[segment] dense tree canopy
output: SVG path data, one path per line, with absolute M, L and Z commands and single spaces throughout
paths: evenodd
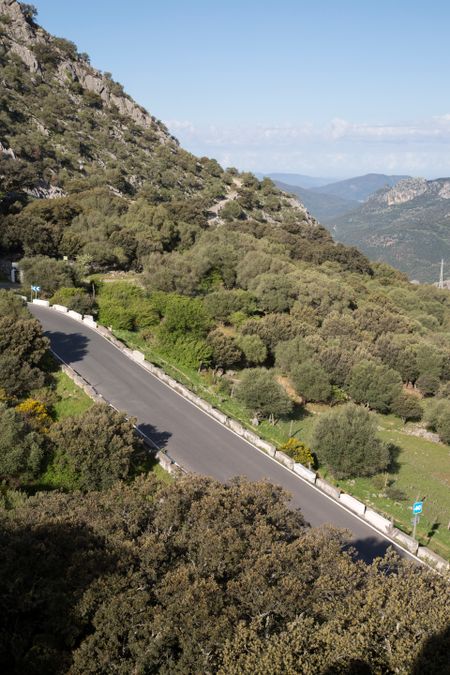
M 316 673 L 331 672 L 411 672 L 433 639 L 436 647 L 427 651 L 426 673 L 442 673 L 449 640 L 443 634 L 448 616 L 448 587 L 445 580 L 421 567 L 398 561 L 392 556 L 369 567 L 353 560 L 350 552 L 343 552 L 344 535 L 330 528 L 307 529 L 299 512 L 288 509 L 284 493 L 267 483 L 233 482 L 227 485 L 196 477 L 185 478 L 163 489 L 151 479 L 119 484 L 104 493 L 39 494 L 8 512 L 0 512 L 1 559 L 0 564 L 0 664 L 5 672 L 63 673 L 128 672 Z
M 104 404 L 95 404 L 83 416 L 69 417 L 54 425 L 51 431 L 51 437 L 56 446 L 56 463 L 63 472 L 68 472 L 70 486 L 85 491 L 109 488 L 116 480 L 127 478 L 133 457 L 141 447 L 134 430 L 132 420 L 127 420 L 125 416 Z

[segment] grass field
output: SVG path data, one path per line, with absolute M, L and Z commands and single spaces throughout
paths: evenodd
M 419 497 L 424 499 L 424 511 L 417 529 L 417 535 L 421 543 L 428 546 L 445 558 L 450 559 L 450 531 L 448 527 L 450 519 L 450 447 L 405 433 L 413 425 L 404 425 L 400 419 L 392 415 L 377 415 L 380 438 L 395 445 L 397 449 L 395 461 L 391 471 L 381 477 L 355 479 L 336 482 L 324 466 L 319 467 L 319 474 L 393 520 L 397 527 L 408 533 L 412 532 L 411 511 L 412 503 Z M 290 419 L 278 421 L 274 426 L 265 421 L 256 428 L 251 425 L 248 413 L 235 399 L 217 391 L 209 376 L 169 361 L 166 354 L 162 354 L 143 340 L 135 333 L 127 331 L 114 331 L 116 336 L 131 347 L 142 350 L 150 362 L 162 367 L 167 373 L 190 388 L 206 400 L 274 444 L 279 445 L 293 435 L 311 445 L 314 426 L 317 417 L 331 408 L 325 405 L 310 404 L 304 408 L 296 405 Z M 379 483 L 384 481 L 398 492 L 394 498 L 386 497 Z
M 54 415 L 57 420 L 63 419 L 69 416 L 78 415 L 83 413 L 90 408 L 93 402 L 66 374 L 61 371 L 58 371 L 53 374 L 56 381 L 56 393 L 58 400 L 53 406 Z

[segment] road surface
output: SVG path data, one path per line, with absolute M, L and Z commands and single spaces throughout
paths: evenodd
M 166 449 L 177 462 L 189 471 L 211 476 L 221 481 L 226 481 L 235 475 L 245 476 L 252 480 L 268 479 L 291 493 L 293 505 L 300 508 L 306 520 L 313 526 L 328 523 L 351 531 L 353 544 L 362 558 L 368 561 L 385 552 L 392 542 L 338 504 L 223 426 L 186 400 L 125 355 L 107 340 L 91 329 L 65 315 L 44 307 L 35 305 L 29 306 L 34 316 L 40 320 L 56 354 L 73 368 L 114 406 L 137 418 L 139 428 L 160 447 Z M 407 552 L 395 547 L 402 556 L 411 557 Z

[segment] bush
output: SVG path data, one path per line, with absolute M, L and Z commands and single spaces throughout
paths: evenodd
M 94 404 L 83 416 L 69 417 L 54 425 L 51 431 L 51 437 L 56 446 L 55 466 L 64 473 L 69 474 L 72 487 L 85 491 L 106 489 L 116 481 L 127 477 L 129 472 L 134 453 L 141 449 L 142 445 L 133 428 L 133 420 L 129 420 L 122 414 L 103 404 Z
M 292 402 L 284 390 L 274 379 L 272 375 L 268 370 L 261 368 L 248 369 L 244 371 L 241 381 L 237 387 L 236 396 L 251 412 L 263 418 L 268 417 L 272 418 L 287 415 L 292 409 Z
M 293 437 L 291 437 L 283 444 L 278 449 L 286 454 L 296 462 L 304 465 L 310 468 L 314 466 L 315 462 L 314 457 L 309 447 L 301 441 Z
M 391 408 L 391 412 L 400 417 L 405 422 L 411 420 L 420 420 L 422 416 L 423 412 L 422 406 L 415 396 L 402 392 L 392 401 Z
M 245 335 L 243 336 L 239 336 L 238 340 L 238 344 L 244 355 L 246 360 L 249 365 L 259 365 L 265 362 L 267 358 L 267 349 L 264 343 L 258 335 Z
M 419 390 L 424 396 L 432 396 L 437 393 L 440 385 L 439 377 L 431 374 L 423 374 L 418 378 L 416 382 L 416 386 Z
M 7 408 L 5 404 L 0 404 L 0 478 L 9 482 L 15 482 L 37 476 L 42 466 L 44 455 L 44 446 L 43 437 L 31 429 L 20 413 L 13 409 Z
M 82 288 L 70 288 L 62 287 L 49 299 L 52 305 L 57 304 L 65 306 L 69 309 L 84 314 L 91 314 L 93 311 L 94 302 L 91 296 Z
M 302 337 L 297 337 L 291 340 L 280 342 L 275 349 L 275 363 L 277 367 L 281 369 L 284 373 L 288 374 L 302 362 L 311 358 L 313 352 L 312 348 L 308 345 Z
M 165 308 L 164 317 L 159 332 L 159 338 L 162 345 L 169 345 L 185 338 L 192 338 L 196 339 L 205 337 L 212 323 L 210 318 L 204 307 L 203 302 L 197 298 L 190 298 L 173 295 L 169 297 Z
M 304 398 L 309 401 L 322 402 L 327 401 L 330 397 L 332 392 L 332 388 L 328 377 L 324 369 L 318 363 L 310 359 L 294 367 L 291 374 L 292 381 L 298 393 Z
M 351 403 L 320 416 L 315 426 L 313 440 L 313 446 L 317 452 L 320 460 L 326 463 L 336 478 L 347 478 L 361 476 L 371 476 L 384 470 L 388 467 L 390 458 L 388 448 L 377 436 L 377 425 L 375 417 L 365 409 Z
M 41 324 L 36 320 L 29 318 L 14 319 L 13 316 L 0 318 L 0 386 L 9 396 L 22 395 L 32 390 L 43 386 L 45 379 L 41 366 L 49 344 L 47 338 L 43 336 Z
M 135 326 L 135 316 L 133 310 L 120 305 L 116 302 L 111 300 L 112 301 L 101 301 L 99 304 L 99 312 L 98 317 L 100 322 L 107 327 L 111 326 L 112 328 L 122 330 L 133 330 Z
M 237 201 L 231 200 L 226 203 L 219 212 L 220 217 L 224 218 L 225 220 L 230 221 L 235 220 L 240 218 L 244 215 L 240 205 Z
M 388 413 L 393 400 L 400 394 L 402 386 L 401 378 L 398 372 L 383 365 L 380 365 L 373 361 L 364 360 L 355 365 L 350 374 L 348 390 L 350 395 L 356 403 L 362 403 L 379 412 L 384 413 Z
M 212 360 L 216 366 L 226 368 L 238 364 L 242 357 L 242 353 L 232 336 L 226 335 L 219 327 L 208 334 L 207 341 L 212 350 Z
M 443 399 L 431 403 L 427 409 L 425 416 L 425 421 L 428 429 L 430 429 L 438 433 L 442 441 L 450 445 L 450 401 Z

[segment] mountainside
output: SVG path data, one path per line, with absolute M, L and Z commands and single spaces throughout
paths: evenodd
M 284 194 L 268 179 L 259 182 L 252 174 L 240 174 L 234 169 L 225 170 L 214 160 L 196 157 L 183 150 L 163 125 L 130 98 L 108 73 L 102 73 L 90 66 L 88 55 L 78 53 L 76 46 L 65 39 L 53 37 L 36 24 L 33 7 L 10 0 L 0 0 L 0 72 L 2 112 L 0 118 L 1 246 L 14 254 L 86 257 L 91 269 L 144 267 L 148 255 L 188 249 L 204 233 L 208 235 L 223 224 L 290 247 L 293 258 L 320 262 L 337 259 L 343 266 L 368 268 L 368 263 L 357 253 L 334 243 L 329 235 L 297 200 Z
M 372 173 L 336 182 L 318 187 L 312 187 L 311 189 L 316 192 L 332 195 L 345 199 L 357 201 L 364 201 L 370 196 L 379 190 L 388 187 L 392 187 L 401 180 L 408 178 L 408 176 L 398 175 L 389 175 Z
M 331 179 L 330 178 L 316 177 L 293 173 L 269 173 L 267 174 L 256 174 L 259 178 L 267 177 L 271 179 L 275 182 L 281 182 L 293 186 L 302 187 L 300 188 L 308 189 L 322 186 L 330 183 Z
M 413 279 L 430 282 L 438 281 L 441 258 L 450 262 L 450 179 L 446 178 L 430 181 L 420 178 L 402 179 L 394 188 L 386 188 L 377 193 L 353 212 L 335 219 L 333 230 L 338 240 L 355 245 L 367 254 L 371 259 L 386 262 L 405 272 Z
M 358 201 L 345 199 L 329 194 L 321 193 L 293 185 L 289 185 L 281 181 L 275 180 L 275 184 L 284 191 L 295 195 L 299 200 L 307 208 L 310 213 L 322 223 L 326 225 L 331 222 L 334 222 L 335 218 L 348 213 L 356 209 L 359 205 Z

